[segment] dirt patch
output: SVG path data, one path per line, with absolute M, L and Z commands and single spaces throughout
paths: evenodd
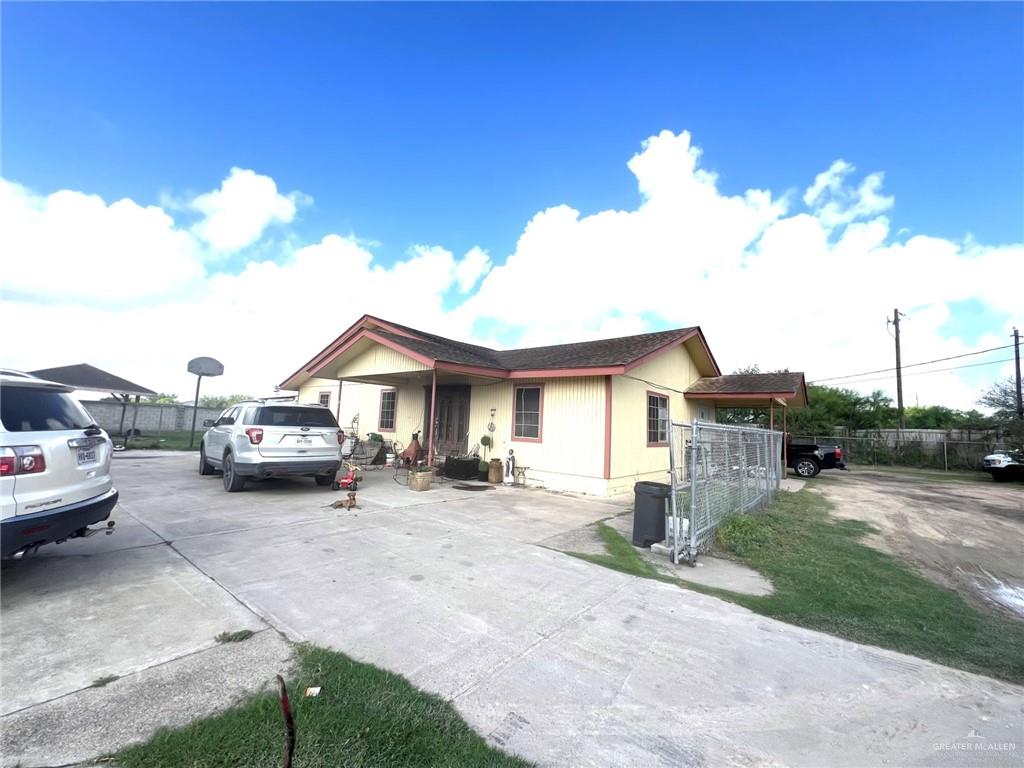
M 1024 620 L 1024 490 L 1021 486 L 990 483 L 948 483 L 916 476 L 862 471 L 830 476 L 826 481 L 812 484 L 813 488 L 823 493 L 835 506 L 833 513 L 838 517 L 864 520 L 879 530 L 865 539 L 867 544 L 911 563 L 927 578 L 957 591 L 972 603 Z

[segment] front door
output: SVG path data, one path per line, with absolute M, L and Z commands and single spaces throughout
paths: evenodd
M 470 390 L 469 386 L 438 386 L 436 392 L 434 416 L 436 449 L 435 454 L 443 457 L 464 455 L 468 448 Z M 430 388 L 426 388 L 425 413 L 429 420 L 430 406 Z M 425 435 L 422 441 L 425 449 L 427 440 Z

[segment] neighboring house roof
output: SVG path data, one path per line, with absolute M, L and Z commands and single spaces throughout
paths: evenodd
M 68 385 L 78 389 L 132 395 L 157 395 L 154 391 L 117 376 L 88 364 L 81 364 L 31 371 L 32 375 L 45 379 Z
M 501 376 L 550 375 L 552 371 L 586 371 L 588 375 L 594 372 L 609 374 L 620 373 L 673 346 L 686 342 L 698 343 L 707 355 L 706 369 L 718 373 L 718 368 L 699 327 L 690 327 L 625 337 L 531 348 L 507 350 L 496 350 L 450 339 L 366 315 L 311 360 L 282 383 L 281 388 L 292 389 L 305 377 L 312 376 L 330 360 L 343 352 L 363 334 L 378 342 L 409 353 L 423 362 L 435 365 L 439 363 L 485 369 Z
M 803 372 L 777 372 L 760 374 L 736 374 L 702 378 L 693 383 L 686 391 L 685 396 L 692 399 L 713 399 L 717 396 L 725 398 L 733 398 L 745 396 L 777 397 L 787 399 L 807 400 L 806 385 Z

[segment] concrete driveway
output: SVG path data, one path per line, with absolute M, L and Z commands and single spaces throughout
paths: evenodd
M 38 559 L 3 570 L 2 724 L 4 764 L 51 765 L 82 761 L 148 736 L 158 724 L 178 724 L 213 711 L 261 686 L 289 665 L 289 641 L 310 640 L 402 674 L 418 686 L 450 699 L 472 726 L 493 742 L 540 764 L 600 766 L 785 765 L 1020 765 L 1023 688 L 776 622 L 710 597 L 603 569 L 547 548 L 543 542 L 622 510 L 621 505 L 541 492 L 504 489 L 473 493 L 442 487 L 419 495 L 395 484 L 388 473 L 370 473 L 359 491 L 362 509 L 347 513 L 325 507 L 338 496 L 307 481 L 259 483 L 240 494 L 225 494 L 217 477 L 198 477 L 195 456 L 138 454 L 117 457 L 114 476 L 122 495 L 117 534 L 43 549 Z M 214 635 L 246 627 L 257 632 L 246 642 L 218 645 Z M 101 677 L 120 676 L 102 687 L 88 687 Z

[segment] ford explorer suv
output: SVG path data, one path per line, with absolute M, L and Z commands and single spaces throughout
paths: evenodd
M 98 531 L 88 527 L 108 519 L 119 498 L 110 475 L 112 444 L 108 436 L 70 394 L 73 388 L 19 372 L 3 369 L 0 373 L 0 529 L 3 558 L 20 558 L 45 544 L 90 535 Z
M 319 486 L 331 486 L 341 462 L 341 446 L 344 436 L 332 412 L 325 406 L 268 400 L 245 401 L 228 408 L 210 426 L 200 443 L 199 474 L 208 475 L 219 469 L 222 473 L 224 489 L 229 492 L 241 491 L 247 479 L 260 480 L 284 476 L 311 476 Z

